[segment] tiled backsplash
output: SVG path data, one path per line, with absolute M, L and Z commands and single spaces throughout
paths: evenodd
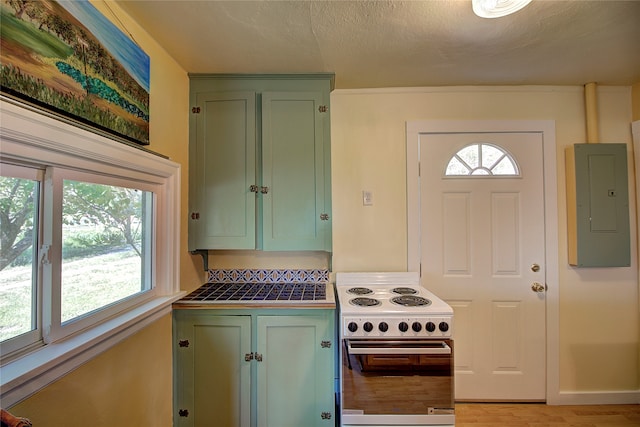
M 236 283 L 240 282 L 249 283 L 323 283 L 329 281 L 329 270 L 313 270 L 285 269 L 210 269 L 207 273 L 207 282 L 218 283 Z

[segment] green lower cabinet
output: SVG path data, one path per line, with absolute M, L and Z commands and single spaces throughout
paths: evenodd
M 222 316 L 205 314 L 205 311 L 176 311 L 175 336 L 177 340 L 175 347 L 175 407 L 174 426 L 225 426 L 250 427 L 251 364 L 244 361 L 244 355 L 251 353 L 251 316 Z
M 334 361 L 335 355 L 334 310 L 307 310 L 217 310 L 204 309 L 200 310 L 176 310 L 174 315 L 175 363 L 174 426 L 253 427 L 335 427 L 334 398 Z

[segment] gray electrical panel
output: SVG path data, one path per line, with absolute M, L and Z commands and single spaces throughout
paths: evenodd
M 621 267 L 630 266 L 630 235 L 627 154 L 627 145 L 615 143 L 597 143 L 593 144 L 576 144 L 566 149 L 568 236 L 569 264 L 578 267 Z

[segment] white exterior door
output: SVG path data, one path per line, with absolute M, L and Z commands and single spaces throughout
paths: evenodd
M 454 309 L 454 327 L 456 378 L 456 399 L 461 400 L 544 400 L 546 391 L 545 306 L 545 229 L 543 147 L 543 134 L 522 132 L 472 133 L 432 134 L 419 140 L 420 258 L 422 284 L 449 303 Z

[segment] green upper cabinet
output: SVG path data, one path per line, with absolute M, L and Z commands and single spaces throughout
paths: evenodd
M 328 107 L 334 74 L 297 75 L 191 75 L 190 166 L 190 202 L 189 249 L 256 249 L 276 251 L 331 250 L 330 116 Z
M 326 179 L 325 174 L 325 143 L 323 121 L 328 114 L 319 111 L 323 105 L 323 97 L 321 92 L 264 92 L 262 96 L 262 187 L 266 193 L 262 196 L 263 227 L 262 234 L 263 240 L 262 245 L 265 250 L 330 250 L 324 236 L 330 236 L 330 223 L 328 207 L 329 194 L 325 194 Z
M 242 249 L 253 248 L 255 244 L 256 216 L 256 194 L 250 191 L 250 186 L 256 184 L 256 141 L 255 92 L 243 92 L 205 92 L 195 94 L 195 102 L 197 106 L 192 113 L 192 130 L 190 169 L 193 173 L 190 178 L 190 200 L 191 216 L 189 226 L 189 249 Z

